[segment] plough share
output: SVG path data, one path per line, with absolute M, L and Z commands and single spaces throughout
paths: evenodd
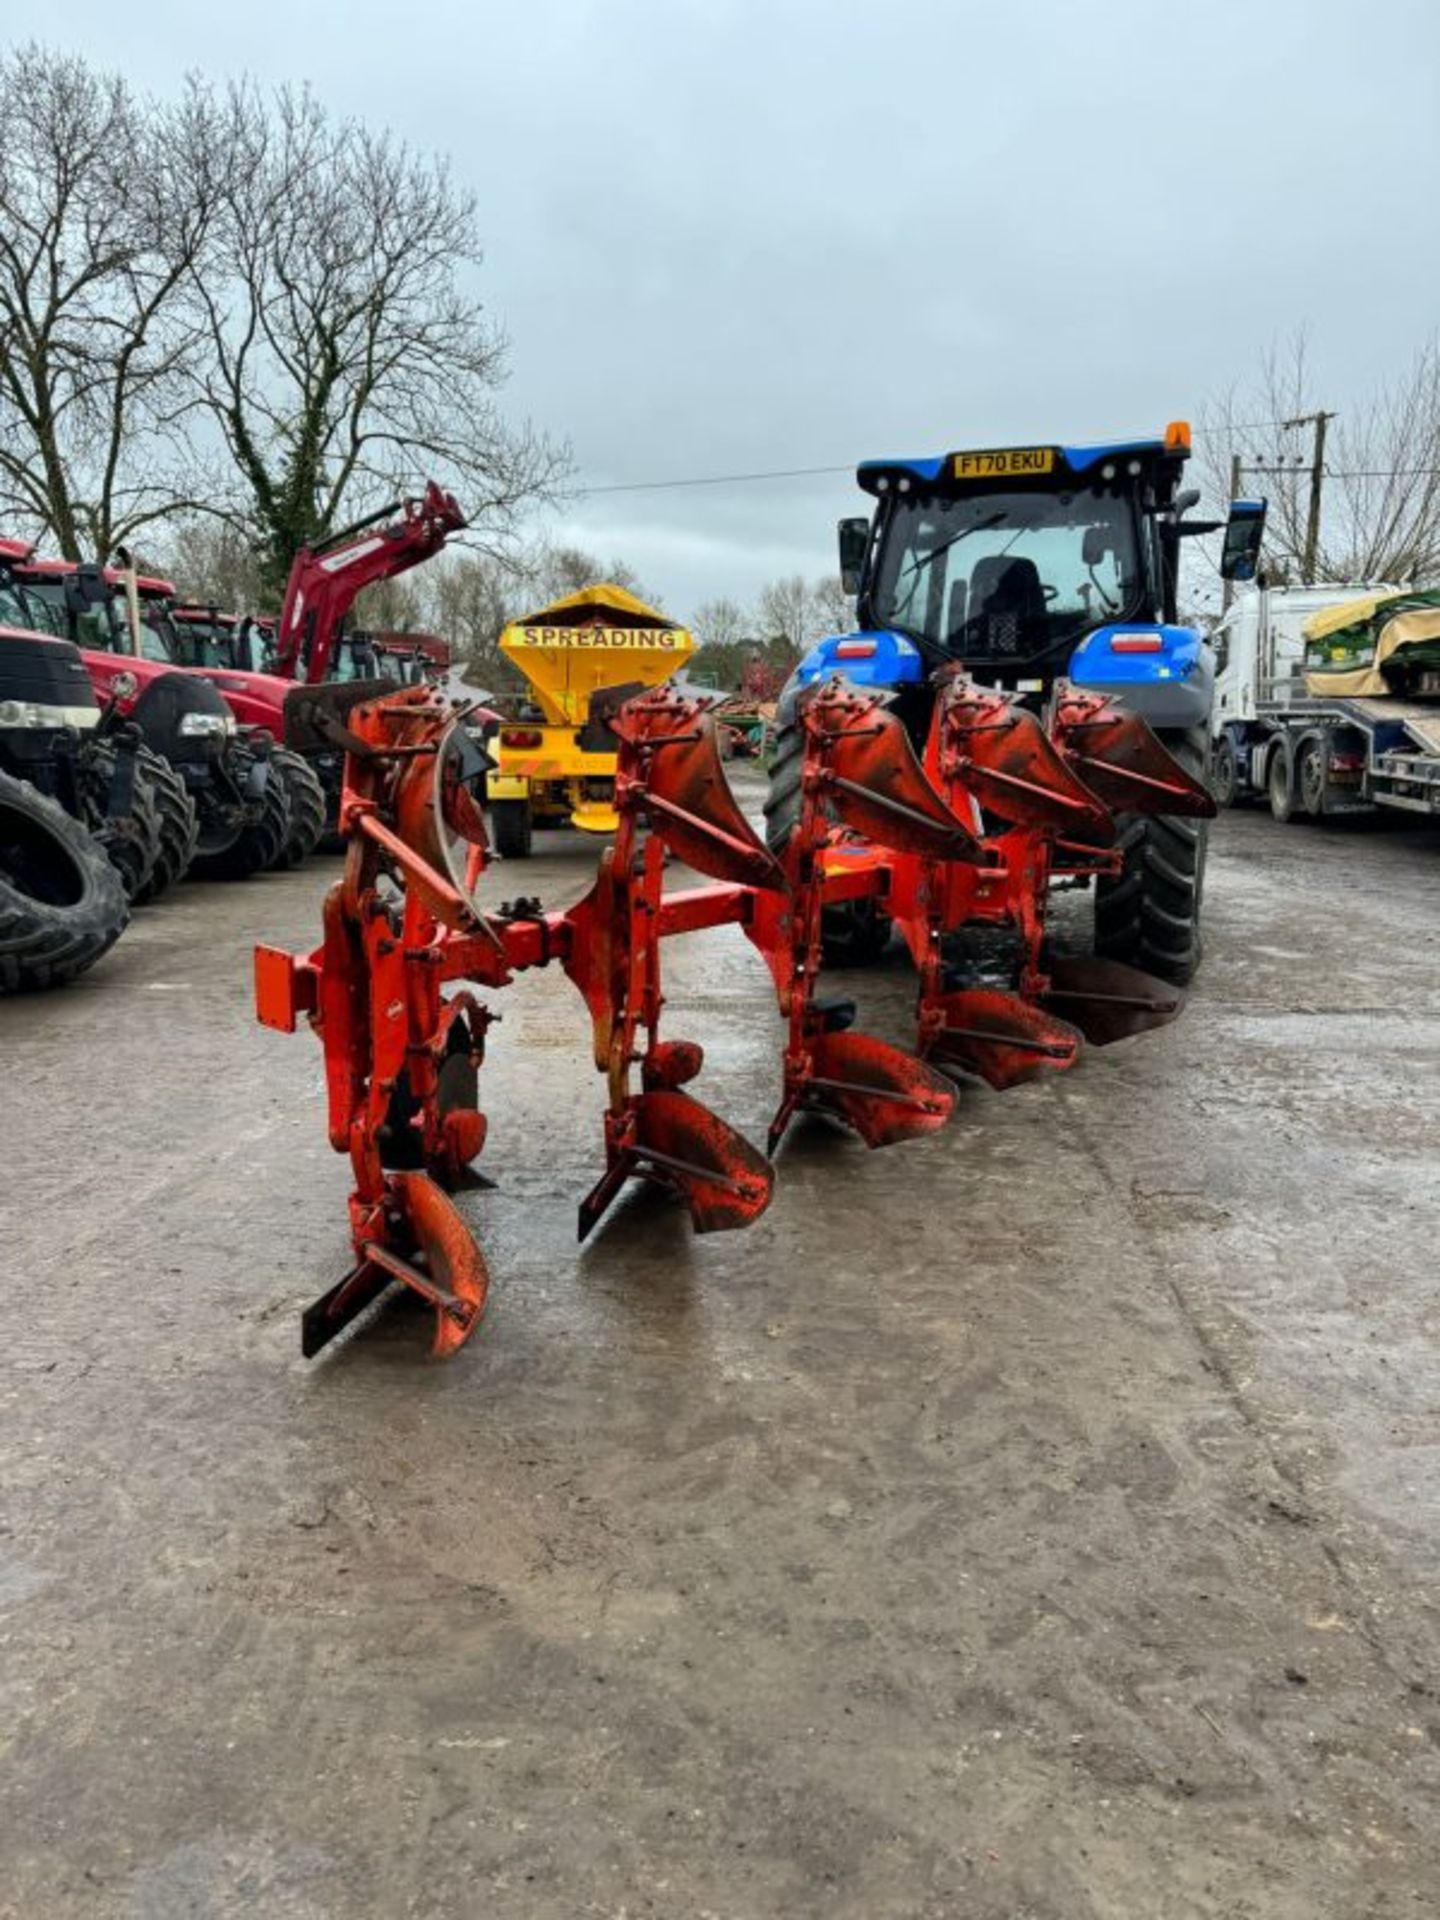
M 347 749 L 340 821 L 348 844 L 343 873 L 326 898 L 322 943 L 306 957 L 258 947 L 255 991 L 261 1023 L 291 1033 L 304 1014 L 323 1042 L 331 1145 L 351 1158 L 353 1268 L 303 1315 L 302 1351 L 311 1356 L 395 1281 L 434 1309 L 436 1354 L 455 1352 L 481 1320 L 489 1283 L 484 1257 L 451 1195 L 469 1183 L 487 1131 L 478 1090 L 493 996 L 522 971 L 558 963 L 578 988 L 592 1020 L 595 1067 L 605 1076 L 604 1172 L 579 1207 L 579 1237 L 590 1234 L 627 1182 L 639 1178 L 674 1190 L 700 1233 L 748 1225 L 771 1200 L 774 1153 L 798 1113 L 826 1115 L 877 1148 L 943 1128 L 967 1073 L 1001 1089 L 1075 1063 L 1084 1039 L 1102 1045 L 1174 1018 L 1181 994 L 1133 967 L 1052 948 L 1045 930 L 1051 882 L 1116 871 L 1116 812 L 1210 816 L 1214 803 L 1136 715 L 1061 684 L 1043 720 L 1014 700 L 947 668 L 920 752 L 884 699 L 834 678 L 801 696 L 805 743 L 800 824 L 779 858 L 759 839 L 730 790 L 705 702 L 666 687 L 613 703 L 602 717 L 617 739 L 616 830 L 588 896 L 564 913 L 529 900 L 485 910 L 476 891 L 490 858 L 480 794 L 486 762 L 452 703 L 422 687 L 350 704 L 337 687 L 326 712 L 303 716 Z M 767 963 L 786 1025 L 780 1096 L 765 1155 L 690 1092 L 704 1062 L 699 1043 L 661 1036 L 663 942 L 677 934 L 734 923 Z M 854 1008 L 819 993 L 824 908 L 868 897 L 895 923 L 919 976 L 916 1050 L 909 1052 L 853 1026 Z M 666 891 L 667 854 L 707 881 Z

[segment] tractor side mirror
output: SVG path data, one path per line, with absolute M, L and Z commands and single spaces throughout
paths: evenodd
M 106 604 L 110 597 L 110 588 L 103 569 L 98 562 L 81 562 L 65 580 L 66 599 L 77 609 L 81 611 Z
M 1258 568 L 1266 518 L 1267 500 L 1233 500 L 1225 530 L 1220 570 L 1223 579 L 1244 582 L 1254 581 Z
M 867 519 L 863 517 L 843 518 L 838 524 L 839 561 L 841 582 L 846 595 L 854 596 L 859 592 L 869 540 L 870 527 Z

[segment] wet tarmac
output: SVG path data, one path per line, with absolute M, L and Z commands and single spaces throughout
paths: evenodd
M 664 1197 L 636 1195 L 580 1250 L 574 1207 L 599 1170 L 600 1091 L 578 995 L 556 970 L 507 991 L 485 1074 L 492 1190 L 464 1198 L 496 1278 L 484 1329 L 453 1362 L 431 1364 L 423 1315 L 393 1306 L 323 1363 L 299 1359 L 297 1313 L 346 1263 L 346 1165 L 326 1145 L 318 1045 L 260 1030 L 249 1017 L 250 942 L 312 945 L 331 863 L 237 887 L 192 886 L 141 916 L 105 964 L 68 992 L 0 1006 L 6 1282 L 0 1302 L 0 1916 L 303 1920 L 422 1917 L 929 1920 L 1355 1920 L 1440 1911 L 1440 834 L 1294 826 L 1229 815 L 1214 835 L 1204 976 L 1182 1021 L 1004 1096 L 969 1088 L 947 1133 L 881 1154 L 814 1124 L 785 1146 L 773 1207 L 749 1233 L 696 1238 Z M 759 959 L 732 928 L 669 943 L 669 1033 L 705 1042 L 704 1098 L 758 1140 L 777 1097 L 780 1027 Z M 594 848 L 557 835 L 523 872 L 523 889 L 561 905 L 581 892 Z M 899 958 L 849 982 L 875 1030 L 901 1038 L 912 982 Z

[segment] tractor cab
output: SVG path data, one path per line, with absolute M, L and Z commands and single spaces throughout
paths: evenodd
M 1047 445 L 953 452 L 929 459 L 867 461 L 858 468 L 858 483 L 878 502 L 873 519 L 841 522 L 841 564 L 846 586 L 857 595 L 861 634 L 838 641 L 836 662 L 853 679 L 871 678 L 860 663 L 872 659 L 886 683 L 921 682 L 938 666 L 957 661 L 989 685 L 1042 694 L 1061 676 L 1108 691 L 1149 687 L 1137 703 L 1157 725 L 1186 727 L 1208 709 L 1213 670 L 1197 633 L 1175 624 L 1180 540 L 1227 523 L 1186 520 L 1199 495 L 1180 487 L 1191 444 L 1188 426 L 1176 421 L 1160 438 L 1081 445 Z M 1232 507 L 1234 564 L 1246 564 L 1242 537 L 1259 531 L 1253 502 Z

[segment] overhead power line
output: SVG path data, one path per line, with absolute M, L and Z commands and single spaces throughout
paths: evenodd
M 633 482 L 591 484 L 581 483 L 576 490 L 588 496 L 750 484 L 853 473 L 857 462 L 849 461 L 844 463 L 704 476 L 689 476 Z M 1267 420 L 1194 427 L 1192 431 L 1196 436 L 1257 431 L 1284 427 L 1293 423 L 1277 420 Z
M 741 484 L 854 472 L 854 461 L 842 465 L 822 466 L 711 476 L 676 478 L 662 480 L 594 485 L 582 485 L 580 490 L 588 494 L 607 494 Z

